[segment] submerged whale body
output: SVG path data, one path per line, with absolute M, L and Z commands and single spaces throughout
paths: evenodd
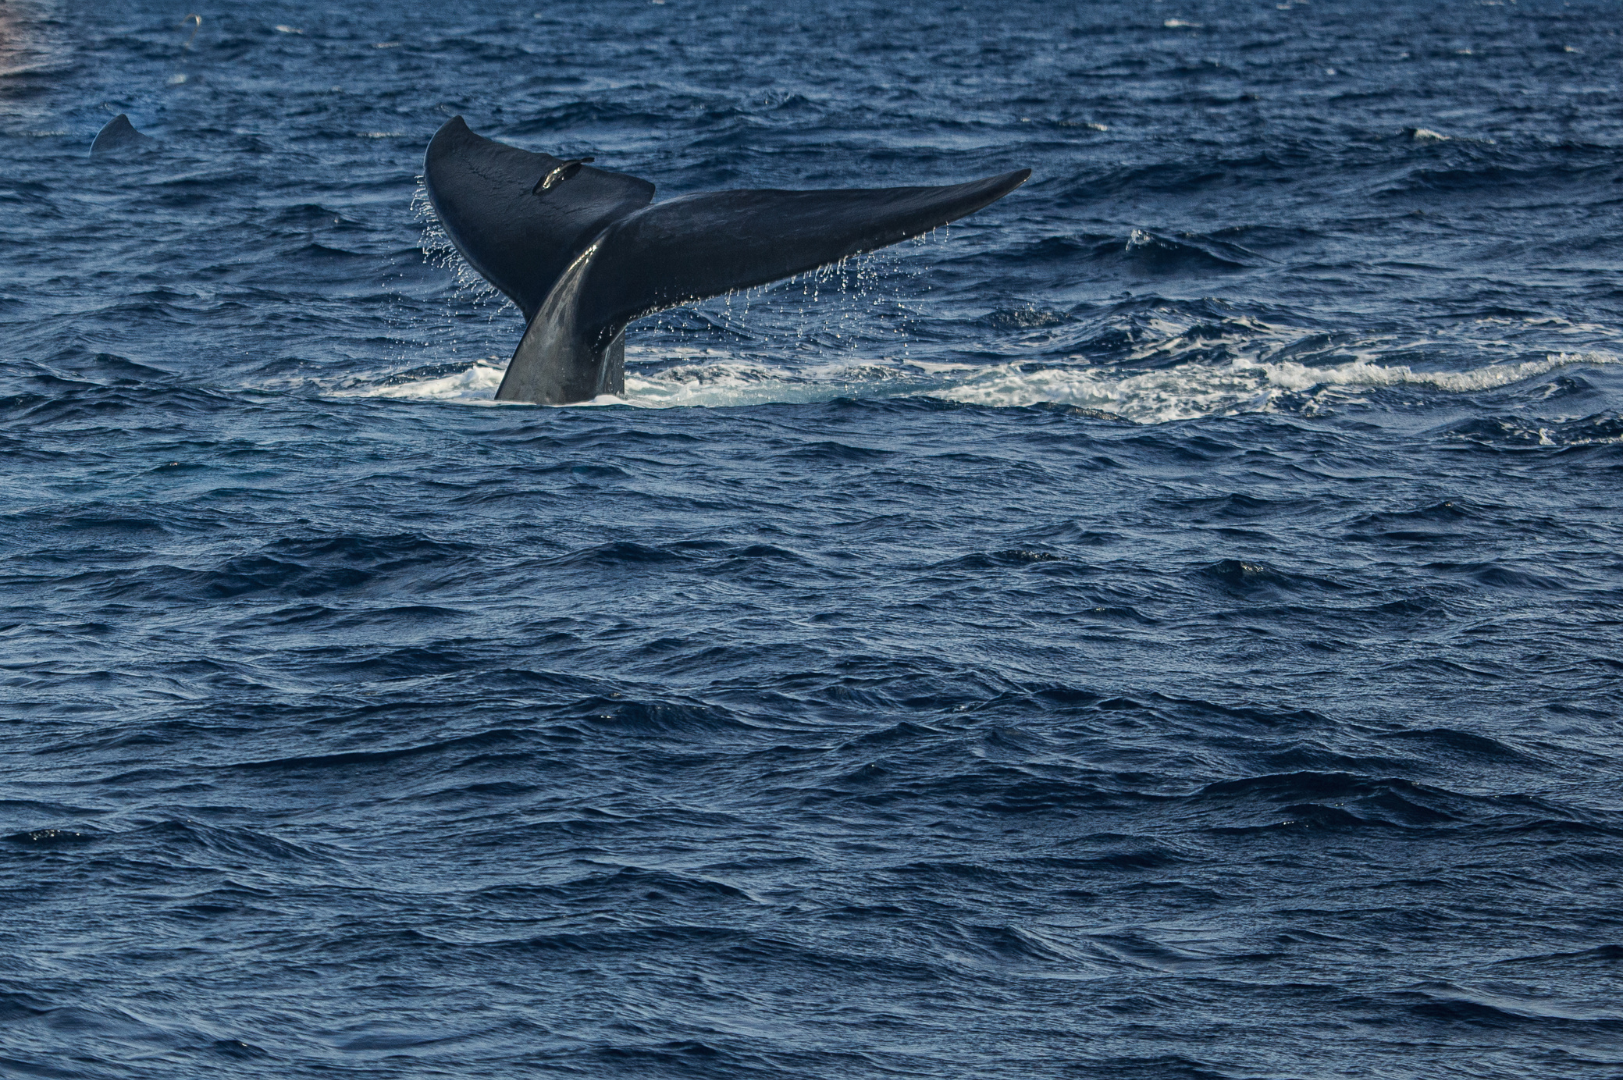
M 768 283 L 916 236 L 989 205 L 1028 179 L 1029 168 L 953 186 L 799 191 L 737 190 L 696 193 L 653 204 L 654 184 L 631 176 L 589 166 L 591 158 L 563 159 L 522 150 L 477 135 L 457 116 L 441 127 L 427 147 L 424 176 L 429 198 L 451 242 L 472 267 L 520 308 L 528 324 L 495 398 L 558 405 L 624 392 L 624 327 L 631 321 L 669 307 Z
M 98 133 L 91 146 L 90 153 L 93 158 L 117 153 L 149 149 L 156 145 L 157 140 L 141 133 L 133 125 L 126 114 L 120 113 L 107 123 Z

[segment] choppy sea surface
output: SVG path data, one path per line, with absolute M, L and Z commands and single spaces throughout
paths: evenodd
M 4 0 L 0 26 L 0 1067 L 4 1077 L 1426 1078 L 1623 1076 L 1623 52 L 1615 6 L 1603 2 L 697 3 L 148 3 Z M 663 196 L 715 188 L 946 184 L 1029 165 L 1035 177 L 1007 200 L 918 242 L 631 327 L 626 397 L 561 410 L 490 402 L 522 320 L 450 253 L 419 190 L 423 146 L 453 114 L 486 135 L 650 178 Z M 151 151 L 90 160 L 90 138 L 117 111 L 159 142 Z

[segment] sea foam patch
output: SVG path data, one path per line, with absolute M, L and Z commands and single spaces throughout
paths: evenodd
M 1371 389 L 1409 385 L 1456 393 L 1478 392 L 1507 386 L 1572 365 L 1617 364 L 1618 358 L 1608 353 L 1556 354 L 1536 360 L 1491 364 L 1462 371 L 1418 371 L 1407 365 L 1385 365 L 1365 358 L 1330 366 L 1312 366 L 1290 361 L 1270 362 L 1238 359 L 1223 365 L 1186 364 L 1166 369 L 1139 371 L 1092 367 L 1052 367 L 1033 371 L 1005 364 L 973 373 L 959 383 L 936 390 L 936 396 L 970 404 L 1013 407 L 1049 402 L 1107 410 L 1143 424 L 1235 413 L 1269 411 L 1284 394 Z
M 437 400 L 471 404 L 495 404 L 494 395 L 504 374 L 504 366 L 480 362 L 461 370 L 415 379 L 397 376 L 381 385 L 342 391 L 346 396 L 369 396 Z
M 627 405 L 646 408 L 746 406 L 777 403 L 810 403 L 844 397 L 882 398 L 924 396 L 989 407 L 1024 407 L 1048 402 L 1105 410 L 1137 423 L 1159 423 L 1217 415 L 1270 411 L 1283 396 L 1404 386 L 1424 387 L 1451 393 L 1479 392 L 1508 386 L 1570 366 L 1617 365 L 1620 357 L 1608 353 L 1553 354 L 1534 360 L 1490 364 L 1471 369 L 1429 371 L 1365 358 L 1327 366 L 1240 359 L 1224 364 L 1189 363 L 1151 371 L 1079 364 L 1036 365 L 1017 363 L 989 365 L 881 361 L 786 368 L 761 360 L 696 355 L 673 364 L 656 350 L 628 350 L 625 396 L 602 396 L 588 405 Z M 504 371 L 494 362 L 479 362 L 459 371 L 413 379 L 396 376 L 380 385 L 350 388 L 345 393 L 490 405 Z

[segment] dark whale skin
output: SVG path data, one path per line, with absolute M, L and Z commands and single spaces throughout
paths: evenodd
M 628 322 L 669 307 L 776 281 L 917 236 L 993 203 L 1029 179 L 1029 168 L 951 186 L 815 190 L 739 190 L 699 192 L 651 205 L 654 185 L 633 177 L 515 148 L 474 134 L 458 116 L 436 132 L 425 156 L 425 185 L 447 235 L 472 267 L 521 307 L 528 324 L 495 397 L 557 406 L 623 392 L 623 331 Z
M 126 114 L 120 113 L 107 123 L 98 133 L 91 145 L 90 154 L 93 158 L 104 157 L 117 154 L 152 149 L 158 141 L 136 130 Z

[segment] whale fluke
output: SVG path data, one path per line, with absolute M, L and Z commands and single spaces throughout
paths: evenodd
M 563 159 L 522 150 L 479 136 L 458 116 L 444 124 L 432 139 L 425 155 L 425 181 L 431 202 L 449 238 L 471 266 L 519 307 L 527 321 L 533 318 L 552 287 L 577 253 L 611 222 L 650 203 L 655 186 L 643 180 L 582 165 L 572 179 L 537 193 L 540 183 L 567 164 Z
M 655 186 L 635 177 L 589 167 L 590 158 L 562 159 L 521 150 L 481 137 L 456 116 L 436 133 L 424 157 L 427 192 L 449 238 L 471 266 L 518 305 L 528 324 L 497 394 L 497 399 L 561 405 L 623 390 L 623 331 L 629 321 L 670 307 L 778 280 L 919 235 L 988 205 L 1018 187 L 1031 173 L 1024 169 L 953 186 L 800 191 L 742 190 L 697 193 L 650 205 Z
M 102 128 L 93 141 L 90 151 L 92 157 L 116 153 L 151 148 L 157 141 L 139 132 L 133 125 L 126 114 L 120 113 L 111 120 Z

